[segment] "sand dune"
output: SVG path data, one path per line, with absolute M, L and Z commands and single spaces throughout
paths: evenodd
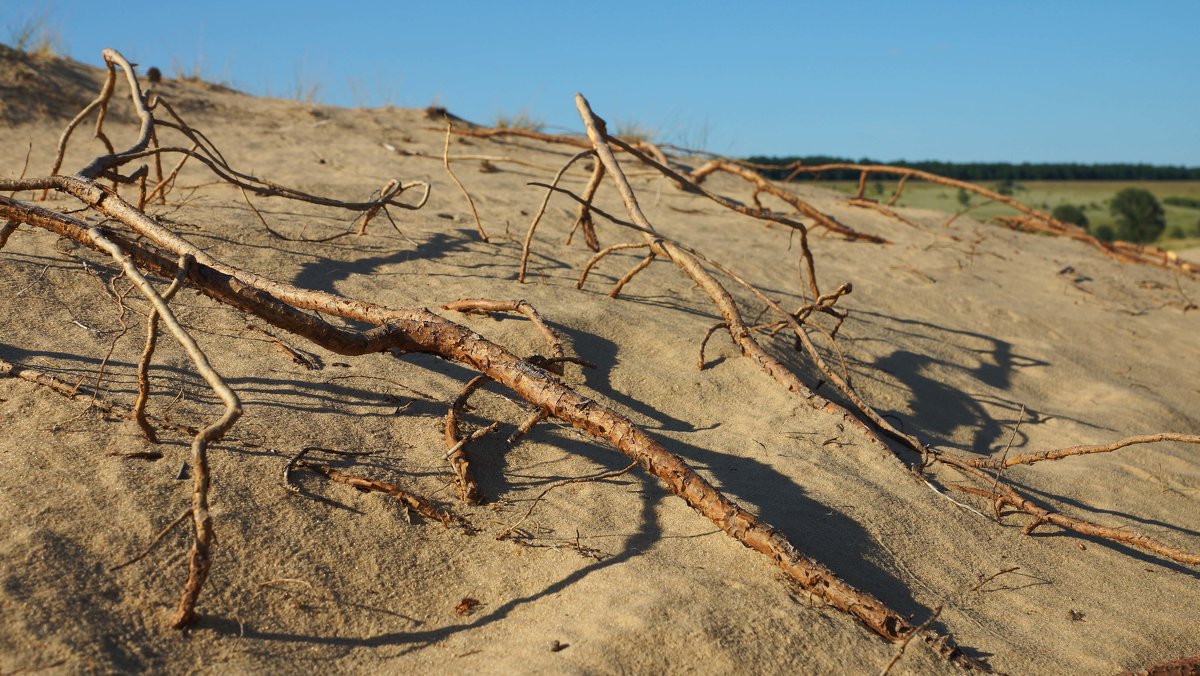
M 342 358 L 185 289 L 171 305 L 245 402 L 245 416 L 210 453 L 217 546 L 197 625 L 180 633 L 166 627 L 187 570 L 188 530 L 178 527 L 142 561 L 112 572 L 190 504 L 191 483 L 178 479 L 189 435 L 164 428 L 160 445 L 146 443 L 135 425 L 18 378 L 0 378 L 0 671 L 247 671 L 648 672 L 654 671 L 858 673 L 882 670 L 895 650 L 855 620 L 786 585 L 768 561 L 727 537 L 642 471 L 555 488 L 536 505 L 518 540 L 497 540 L 554 481 L 621 470 L 627 459 L 575 430 L 547 421 L 514 445 L 504 441 L 528 413 L 508 391 L 492 387 L 475 396 L 465 421 L 472 429 L 499 420 L 501 429 L 470 447 L 485 503 L 471 508 L 456 501 L 441 428 L 448 407 L 472 371 L 428 356 Z M 283 240 L 267 231 L 241 195 L 193 163 L 185 168 L 168 204 L 148 207 L 161 222 L 218 259 L 281 281 L 398 307 L 435 307 L 463 296 L 528 300 L 564 338 L 566 351 L 598 367 L 567 366 L 564 382 L 625 415 L 814 558 L 919 624 L 941 606 L 935 629 L 996 670 L 1013 673 L 1113 673 L 1200 653 L 1200 571 L 1139 550 L 1044 527 L 1027 537 L 1020 514 L 995 519 L 985 501 L 937 492 L 854 428 L 813 410 L 769 378 L 720 332 L 708 342 L 704 371 L 696 367 L 699 342 L 719 317 L 694 284 L 669 263 L 654 263 L 612 300 L 607 288 L 644 254 L 615 252 L 576 290 L 578 273 L 592 253 L 579 242 L 563 245 L 577 208 L 567 198 L 553 197 L 537 235 L 526 284 L 516 282 L 522 239 L 549 178 L 577 149 L 527 139 L 454 137 L 451 157 L 492 157 L 490 173 L 474 158 L 454 162 L 493 241 L 480 241 L 467 203 L 441 166 L 443 130 L 420 110 L 348 110 L 250 96 L 200 83 L 164 82 L 160 93 L 238 167 L 273 181 L 341 199 L 363 200 L 391 179 L 428 181 L 429 204 L 372 221 L 366 234 L 321 242 Z M 1200 433 L 1200 282 L 1157 267 L 1119 264 L 1080 242 L 1012 231 L 962 218 L 944 229 L 945 214 L 901 208 L 911 225 L 847 204 L 844 196 L 809 185 L 793 189 L 820 210 L 888 245 L 816 236 L 811 245 L 825 287 L 852 282 L 836 352 L 823 348 L 878 410 L 932 447 L 985 457 L 1031 452 L 1160 431 Z M 49 373 L 125 406 L 134 398 L 146 303 L 130 293 L 123 315 L 114 297 L 128 288 L 110 259 L 24 225 L 0 252 L 0 360 Z M 1200 447 L 1165 443 L 1007 470 L 1004 478 L 1048 506 L 1110 526 L 1131 528 L 1186 551 L 1200 551 Z M 733 214 L 644 170 L 634 170 L 632 184 L 655 228 L 739 272 L 790 309 L 805 302 L 789 230 Z M 65 61 L 40 61 L 0 51 L 0 176 L 37 175 L 50 167 L 61 128 L 100 89 L 101 71 Z M 297 471 L 298 495 L 281 486 L 286 459 L 306 447 L 373 453 L 356 459 L 326 455 L 326 463 L 422 492 L 470 520 L 481 532 L 472 536 L 415 516 L 409 524 L 397 501 Z M 193 427 L 213 420 L 220 406 L 176 345 L 163 339 L 152 372 L 151 415 Z M 346 230 L 352 214 L 279 199 L 253 199 L 270 228 L 290 238 L 321 238 Z M 523 355 L 544 352 L 544 341 L 528 320 L 442 313 Z M 893 673 L 958 671 L 922 641 L 913 641 Z M 106 126 L 115 147 L 126 147 L 138 133 L 129 103 L 122 99 Z M 769 351 L 811 383 L 818 380 L 807 360 L 780 336 Z M 104 151 L 83 126 L 63 165 L 71 169 Z M 732 176 L 713 175 L 705 187 L 749 204 L 751 192 Z M 605 185 L 595 204 L 612 215 L 625 213 L 616 192 Z M 260 328 L 305 353 L 316 369 L 292 361 Z M 630 233 L 598 220 L 601 244 L 633 240 Z M 576 167 L 562 185 L 581 191 L 589 173 Z M 734 294 L 751 320 L 762 306 L 740 290 Z M 51 209 L 76 208 L 66 197 L 51 197 Z

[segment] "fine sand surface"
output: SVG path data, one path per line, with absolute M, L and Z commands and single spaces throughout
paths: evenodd
M 217 546 L 197 625 L 181 633 L 166 627 L 187 572 L 188 528 L 176 528 L 144 560 L 114 572 L 190 504 L 191 482 L 177 480 L 190 438 L 165 429 L 161 446 L 145 443 L 136 427 L 23 380 L 0 377 L 0 673 L 35 671 L 587 673 L 632 672 L 877 673 L 895 650 L 855 620 L 789 588 L 768 560 L 730 539 L 641 471 L 550 491 L 523 525 L 525 543 L 495 539 L 551 482 L 624 468 L 626 458 L 570 429 L 546 422 L 513 446 L 504 441 L 527 413 L 507 392 L 489 388 L 473 397 L 469 428 L 500 420 L 500 432 L 470 446 L 486 503 L 472 509 L 456 503 L 441 433 L 446 410 L 472 372 L 428 357 L 341 357 L 271 330 L 312 357 L 316 370 L 292 362 L 260 330 L 266 324 L 185 290 L 172 305 L 245 403 L 245 416 L 210 453 Z M 849 429 L 783 390 L 719 333 L 709 343 L 703 372 L 696 365 L 699 341 L 719 317 L 703 295 L 669 263 L 655 263 L 613 300 L 606 291 L 641 255 L 618 253 L 602 263 L 581 291 L 574 284 L 590 250 L 563 243 L 576 209 L 565 197 L 553 198 L 536 238 L 528 284 L 515 281 L 521 239 L 545 192 L 539 188 L 576 149 L 530 140 L 454 139 L 451 156 L 509 157 L 484 174 L 477 159 L 454 162 L 494 242 L 481 242 L 466 203 L 441 166 L 443 132 L 419 110 L 346 110 L 253 97 L 206 85 L 165 82 L 160 91 L 240 169 L 286 185 L 342 199 L 363 199 L 390 179 L 430 181 L 432 196 L 421 211 L 393 210 L 399 233 L 380 217 L 365 234 L 316 244 L 283 240 L 269 234 L 238 192 L 189 164 L 168 204 L 150 212 L 215 257 L 275 279 L 398 307 L 430 307 L 463 297 L 528 300 L 595 370 L 567 369 L 566 382 L 625 414 L 813 557 L 919 623 L 943 606 L 935 627 L 996 670 L 1012 673 L 1113 673 L 1200 653 L 1200 571 L 1137 550 L 1044 527 L 1027 537 L 1019 514 L 996 521 L 984 502 L 953 494 L 984 515 L 956 506 Z M 893 240 L 886 246 L 817 236 L 812 245 L 823 287 L 853 282 L 838 342 L 854 384 L 881 411 L 933 446 L 999 458 L 1024 407 L 1010 453 L 1037 451 L 1158 431 L 1200 433 L 1200 310 L 1200 283 L 1157 268 L 1119 264 L 1078 242 L 1015 232 L 935 212 L 901 210 L 918 228 L 846 204 L 843 195 L 803 186 L 802 196 L 854 228 Z M 106 287 L 128 288 L 109 259 L 23 225 L 0 253 L 0 358 L 92 389 L 104 360 L 103 396 L 131 404 L 147 305 L 133 292 L 123 318 Z M 1004 477 L 1036 499 L 1081 518 L 1134 529 L 1187 551 L 1200 551 L 1200 447 L 1166 443 L 1008 470 Z M 736 270 L 790 308 L 802 303 L 794 245 L 787 230 L 733 214 L 636 169 L 633 185 L 654 227 Z M 5 50 L 0 66 L 0 176 L 19 176 L 30 144 L 29 176 L 47 172 L 61 128 L 99 89 L 100 70 L 59 61 L 32 61 Z M 397 502 L 297 470 L 298 495 L 280 485 L 286 458 L 309 446 L 375 455 L 327 462 L 434 497 L 482 529 L 475 537 L 403 514 Z M 193 426 L 213 420 L 220 408 L 178 347 L 164 337 L 154 362 L 151 414 Z M 253 200 L 272 229 L 289 236 L 315 238 L 343 231 L 353 215 L 267 197 Z M 524 355 L 545 350 L 527 320 L 443 314 Z M 957 669 L 916 640 L 894 673 L 949 673 Z M 118 149 L 137 135 L 124 97 L 105 127 Z M 102 151 L 84 124 L 63 166 L 71 170 Z M 812 369 L 782 336 L 770 348 L 811 383 Z M 707 187 L 748 203 L 750 192 L 730 177 L 712 176 Z M 633 240 L 631 234 L 601 220 L 601 244 Z M 607 184 L 596 203 L 611 214 L 624 211 Z M 579 192 L 588 174 L 577 167 L 562 184 Z M 465 596 L 480 601 L 470 614 L 455 613 Z M 154 449 L 158 461 L 114 456 Z M 751 320 L 760 306 L 736 292 Z M 79 206 L 53 196 L 52 209 Z M 599 115 L 622 115 L 593 100 Z M 974 589 L 982 577 L 1016 569 Z

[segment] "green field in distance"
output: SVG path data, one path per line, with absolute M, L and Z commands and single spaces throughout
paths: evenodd
M 1142 188 L 1154 194 L 1163 205 L 1167 226 L 1157 245 L 1170 250 L 1200 246 L 1200 208 L 1167 204 L 1163 201 L 1168 198 L 1186 198 L 1200 205 L 1200 181 L 1018 181 L 1011 197 L 1029 206 L 1049 213 L 1059 204 L 1070 204 L 1082 207 L 1092 229 L 1101 224 L 1113 224 L 1115 220 L 1109 210 L 1109 201 L 1121 190 L 1128 187 Z M 921 182 L 914 179 L 907 183 L 897 206 L 931 209 L 953 213 L 963 210 L 957 189 Z M 998 215 L 1012 215 L 1016 212 L 1002 203 L 987 203 L 982 196 L 970 194 L 970 205 L 979 205 L 966 214 L 975 219 L 983 221 Z M 873 176 L 868 182 L 863 196 L 883 202 L 890 198 L 896 187 L 896 180 L 882 177 L 877 181 Z M 812 184 L 852 194 L 857 191 L 857 181 L 816 181 Z M 993 182 L 979 184 L 994 191 L 997 185 Z

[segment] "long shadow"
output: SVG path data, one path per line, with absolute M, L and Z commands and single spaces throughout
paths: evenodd
M 661 437 L 657 440 L 672 452 L 712 475 L 728 494 L 757 505 L 759 516 L 785 534 L 805 553 L 828 566 L 849 583 L 876 596 L 901 613 L 918 617 L 928 613 L 900 579 L 871 561 L 886 558 L 872 536 L 845 514 L 806 496 L 803 487 L 765 462 L 752 458 L 733 456 L 692 445 L 678 439 Z M 596 571 L 632 559 L 665 536 L 655 514 L 657 503 L 669 496 L 654 478 L 640 473 L 623 476 L 636 480 L 644 500 L 637 529 L 626 537 L 621 550 L 549 584 L 537 592 L 509 600 L 467 624 L 356 637 L 310 635 L 286 631 L 270 632 L 223 618 L 206 618 L 200 626 L 222 634 L 241 634 L 244 638 L 275 642 L 349 647 L 403 645 L 418 649 L 463 631 L 467 631 L 507 618 L 515 609 L 562 591 Z M 502 433 L 480 441 L 473 453 L 477 477 L 486 496 L 509 496 L 516 489 L 524 495 L 563 477 L 545 476 L 515 483 L 506 474 Z M 613 390 L 606 368 L 585 371 L 588 387 L 655 422 L 665 431 L 690 432 L 697 428 L 631 396 Z M 555 447 L 610 469 L 622 468 L 624 458 L 597 445 L 543 426 L 531 434 L 538 435 L 549 429 Z M 618 346 L 609 340 L 562 326 L 553 327 L 572 341 L 576 352 L 604 366 L 618 363 Z M 417 365 L 465 381 L 473 372 L 433 357 L 414 355 Z M 363 458 L 354 462 L 405 473 L 411 472 L 388 461 Z
M 918 617 L 929 612 L 915 600 L 904 582 L 871 561 L 880 558 L 878 544 L 859 524 L 836 509 L 809 498 L 797 482 L 757 459 L 727 455 L 670 438 L 658 439 L 669 450 L 711 473 L 729 494 L 757 505 L 761 517 L 784 533 L 806 554 L 827 565 L 850 584 L 874 595 L 902 614 Z M 668 495 L 651 476 L 636 474 L 644 500 L 637 529 L 626 537 L 621 550 L 601 561 L 593 562 L 534 593 L 509 600 L 466 624 L 412 631 L 399 631 L 359 637 L 314 635 L 283 631 L 264 631 L 228 618 L 203 617 L 199 627 L 216 633 L 270 642 L 344 647 L 401 645 L 419 649 L 459 633 L 505 619 L 516 609 L 562 591 L 594 572 L 633 559 L 664 536 L 656 515 L 656 505 Z M 695 429 L 691 424 L 667 415 L 632 397 L 613 391 L 603 370 L 588 375 L 589 386 L 659 424 L 662 429 L 684 433 Z M 604 364 L 617 363 L 617 347 L 612 341 L 558 327 L 570 336 L 579 352 Z M 554 445 L 615 470 L 623 465 L 619 455 L 601 450 L 599 446 L 559 435 Z M 429 357 L 427 366 L 465 378 L 470 371 Z M 501 496 L 513 487 L 502 478 L 490 478 L 484 489 Z M 334 508 L 345 507 L 335 502 L 326 504 Z
M 1147 519 L 1143 516 L 1121 512 L 1115 509 L 1104 509 L 1078 500 L 1040 489 L 1036 489 L 1032 486 L 1014 480 L 1006 475 L 1003 480 L 1014 486 L 1019 490 L 1030 495 L 1041 497 L 1047 502 L 1055 502 L 1068 505 L 1083 512 L 1089 512 L 1093 514 L 1105 514 L 1151 526 L 1157 527 L 1196 538 L 1200 538 L 1200 531 L 1196 531 L 1155 519 Z
M 973 397 L 927 374 L 941 362 L 928 356 L 898 349 L 886 357 L 875 361 L 873 367 L 897 378 L 911 393 L 909 405 L 911 419 L 920 426 L 921 435 L 939 446 L 952 445 L 951 439 L 960 426 L 972 429 L 973 440 L 963 450 L 979 450 L 991 448 L 993 443 L 1001 437 L 1003 424 L 990 415 Z M 1023 448 L 1025 441 L 1024 434 L 1020 432 L 1021 438 L 1014 440 L 1013 448 Z
M 336 284 L 356 275 L 370 275 L 384 266 L 404 263 L 420 259 L 428 260 L 442 258 L 453 253 L 467 250 L 473 242 L 468 241 L 465 231 L 460 230 L 457 235 L 451 233 L 437 232 L 424 241 L 419 243 L 415 249 L 402 249 L 382 255 L 348 260 L 340 260 L 323 258 L 302 264 L 301 271 L 292 279 L 295 285 L 303 288 L 337 293 Z
M 801 486 L 766 464 L 751 458 L 733 457 L 670 439 L 659 439 L 670 451 L 710 469 L 728 493 L 758 504 L 761 517 L 788 535 L 802 551 L 828 566 L 849 583 L 880 598 L 896 611 L 913 616 L 928 616 L 929 610 L 917 603 L 903 582 L 869 561 L 878 549 L 872 537 L 851 519 L 836 510 L 806 497 Z M 396 631 L 364 636 L 331 636 L 283 631 L 267 631 L 227 618 L 203 617 L 197 628 L 219 634 L 269 642 L 347 647 L 407 646 L 416 651 L 462 632 L 474 630 L 509 617 L 515 609 L 559 593 L 593 573 L 634 558 L 665 536 L 655 514 L 658 503 L 669 495 L 653 478 L 640 473 L 623 476 L 620 481 L 638 481 L 643 500 L 638 529 L 627 536 L 622 549 L 609 557 L 590 564 L 532 593 L 506 601 L 466 624 L 410 631 Z M 555 445 L 613 470 L 623 465 L 623 458 L 592 444 L 555 434 Z M 558 477 L 545 477 L 546 484 Z
M 632 473 L 621 478 L 626 481 L 638 481 L 643 499 L 638 528 L 626 537 L 621 550 L 601 560 L 589 564 L 547 585 L 538 591 L 506 601 L 468 623 L 423 630 L 390 632 L 361 637 L 316 635 L 282 631 L 260 631 L 251 624 L 241 623 L 230 618 L 201 616 L 197 630 L 209 630 L 217 634 L 271 642 L 340 647 L 358 647 L 409 646 L 411 650 L 419 650 L 459 633 L 469 631 L 503 620 L 519 608 L 559 593 L 595 572 L 625 562 L 638 556 L 664 536 L 656 514 L 658 503 L 668 495 L 650 476 Z M 582 454 L 610 469 L 618 469 L 623 466 L 618 455 L 604 452 L 594 445 L 562 438 L 562 445 Z
M 792 478 L 781 473 L 768 464 L 752 458 L 734 456 L 692 445 L 672 437 L 656 436 L 658 442 L 696 468 L 706 470 L 728 494 L 758 505 L 756 511 L 762 519 L 786 534 L 802 551 L 828 566 L 852 585 L 877 596 L 891 607 L 906 615 L 928 613 L 912 596 L 906 584 L 870 561 L 888 557 L 869 533 L 850 518 L 833 508 L 806 497 L 803 487 Z M 612 389 L 606 369 L 584 370 L 587 386 L 646 418 L 658 422 L 660 431 L 697 432 L 695 426 L 660 411 L 648 404 Z M 603 364 L 617 364 L 617 345 L 596 335 L 572 331 L 569 327 L 554 327 L 571 338 L 577 353 Z M 555 445 L 590 457 L 592 444 L 568 444 L 566 436 L 556 435 Z M 495 491 L 506 492 L 514 486 L 506 477 L 493 475 L 487 479 Z M 485 474 L 476 476 L 483 485 Z
M 768 464 L 755 459 L 730 455 L 692 445 L 671 437 L 655 436 L 663 446 L 684 459 L 695 468 L 705 469 L 727 493 L 758 505 L 757 512 L 762 519 L 789 536 L 802 551 L 828 566 L 852 585 L 876 595 L 891 607 L 905 614 L 928 613 L 913 597 L 905 584 L 870 561 L 881 558 L 881 549 L 870 534 L 850 518 L 828 506 L 806 497 L 803 487 L 792 478 L 781 473 Z M 612 389 L 606 369 L 584 369 L 587 386 L 646 418 L 657 422 L 660 430 L 674 432 L 697 432 L 694 425 L 666 414 L 648 404 Z M 617 345 L 606 339 L 590 334 L 576 332 L 567 327 L 554 327 L 570 337 L 578 353 L 601 364 L 617 364 Z M 488 492 L 495 490 L 499 495 L 514 487 L 508 479 L 493 472 L 477 474 L 482 486 L 487 481 Z M 573 444 L 570 451 L 590 456 L 593 446 L 589 444 Z M 568 437 L 556 435 L 555 446 L 566 447 Z M 489 449 L 485 457 L 494 458 L 498 456 Z
M 756 459 L 723 453 L 669 439 L 659 438 L 665 447 L 686 460 L 695 468 L 706 468 L 723 492 L 755 505 L 754 511 L 765 521 L 787 536 L 800 551 L 825 565 L 857 589 L 872 594 L 904 616 L 925 616 L 930 611 L 916 601 L 907 585 L 888 571 L 875 564 L 873 560 L 887 560 L 891 557 L 878 545 L 873 536 L 855 521 L 835 508 L 806 496 L 805 490 L 795 479 Z
M 689 432 L 697 429 L 691 422 L 676 418 L 660 410 L 614 388 L 610 382 L 609 370 L 619 362 L 618 347 L 616 343 L 591 333 L 581 331 L 565 326 L 554 327 L 570 339 L 576 354 L 582 358 L 599 365 L 597 369 L 583 369 L 586 386 L 646 419 L 654 421 L 656 428 L 664 431 Z
M 424 277 L 472 278 L 485 278 L 491 280 L 515 280 L 520 249 L 500 240 L 493 240 L 491 244 L 481 242 L 474 230 L 459 229 L 452 232 L 435 232 L 413 247 L 407 247 L 375 256 L 357 257 L 358 251 L 346 260 L 317 256 L 310 252 L 302 255 L 309 259 L 291 281 L 298 287 L 338 293 L 337 284 L 356 276 L 378 275 L 382 274 L 405 275 L 419 274 Z M 571 269 L 566 262 L 534 248 L 531 252 L 533 274 L 551 276 L 557 271 Z M 417 272 L 401 267 L 386 273 L 381 270 L 388 266 L 398 266 L 420 260 L 437 261 L 459 254 L 475 254 L 476 262 L 468 263 L 458 260 L 441 268 L 427 266 Z
M 984 385 L 1002 391 L 1010 388 L 1013 374 L 1016 370 L 1049 366 L 1049 362 L 1016 353 L 1010 343 L 985 334 L 947 327 L 919 320 L 891 316 L 864 310 L 856 310 L 849 320 L 872 324 L 883 331 L 904 335 L 920 341 L 937 341 L 976 355 L 974 364 L 954 363 L 904 349 L 894 349 L 891 353 L 868 364 L 858 364 L 866 369 L 857 373 L 860 377 L 877 378 L 871 371 L 884 372 L 894 377 L 909 394 L 910 421 L 908 432 L 929 438 L 928 443 L 975 453 L 986 453 L 997 448 L 1006 439 L 1021 406 L 994 395 L 986 397 L 951 386 L 934 376 L 938 370 L 956 370 Z M 1012 411 L 1012 418 L 996 419 L 979 400 L 988 400 L 1001 408 Z M 1023 419 L 1027 426 L 1051 416 L 1025 405 Z M 971 429 L 971 441 L 964 446 L 953 441 L 954 434 L 961 428 Z M 880 414 L 893 420 L 902 420 L 901 412 L 881 409 Z M 1013 442 L 1013 448 L 1021 448 L 1027 439 L 1023 433 L 1018 433 Z M 849 342 L 872 340 L 876 338 L 845 338 Z M 877 336 L 882 332 L 876 329 L 870 335 Z
M 880 325 L 889 322 L 906 327 L 917 327 L 925 329 L 931 333 L 920 333 L 914 328 L 904 329 L 885 327 L 890 331 L 925 340 L 946 340 L 945 336 L 956 336 L 988 343 L 986 348 L 962 347 L 980 355 L 979 363 L 976 367 L 958 366 L 970 372 L 980 381 L 996 389 L 1007 389 L 1011 383 L 1011 376 L 1017 369 L 1050 366 L 1050 362 L 1015 353 L 1011 344 L 986 334 L 944 326 L 921 320 L 897 317 L 862 309 L 855 309 L 851 316 L 857 320 L 861 316 L 875 317 Z
M 361 408 L 353 414 L 362 417 L 392 417 L 399 406 L 404 406 L 405 414 L 440 415 L 446 410 L 444 404 L 421 392 L 392 384 L 385 385 L 388 393 L 347 385 L 296 378 L 248 378 L 226 377 L 226 382 L 238 392 L 245 406 L 283 409 L 309 413 L 346 413 L 351 406 Z M 71 383 L 83 378 L 81 392 L 90 392 L 101 360 L 68 353 L 25 350 L 0 342 L 0 357 L 17 364 L 27 365 L 34 356 L 56 360 L 54 366 L 39 365 L 33 368 Z M 156 363 L 151 370 L 152 392 L 161 395 L 187 387 L 189 398 L 196 403 L 218 405 L 216 397 L 193 371 Z M 137 367 L 133 363 L 110 359 L 107 364 L 108 374 L 105 378 L 106 391 L 132 396 L 137 390 L 131 373 Z M 427 367 L 460 379 L 473 372 L 439 360 L 431 360 Z

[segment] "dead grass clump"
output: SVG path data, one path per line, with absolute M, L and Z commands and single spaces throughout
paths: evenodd
M 545 129 L 545 122 L 532 116 L 528 109 L 524 109 L 514 114 L 510 114 L 501 112 L 496 115 L 494 127 L 499 129 L 518 130 L 528 131 L 540 133 Z

